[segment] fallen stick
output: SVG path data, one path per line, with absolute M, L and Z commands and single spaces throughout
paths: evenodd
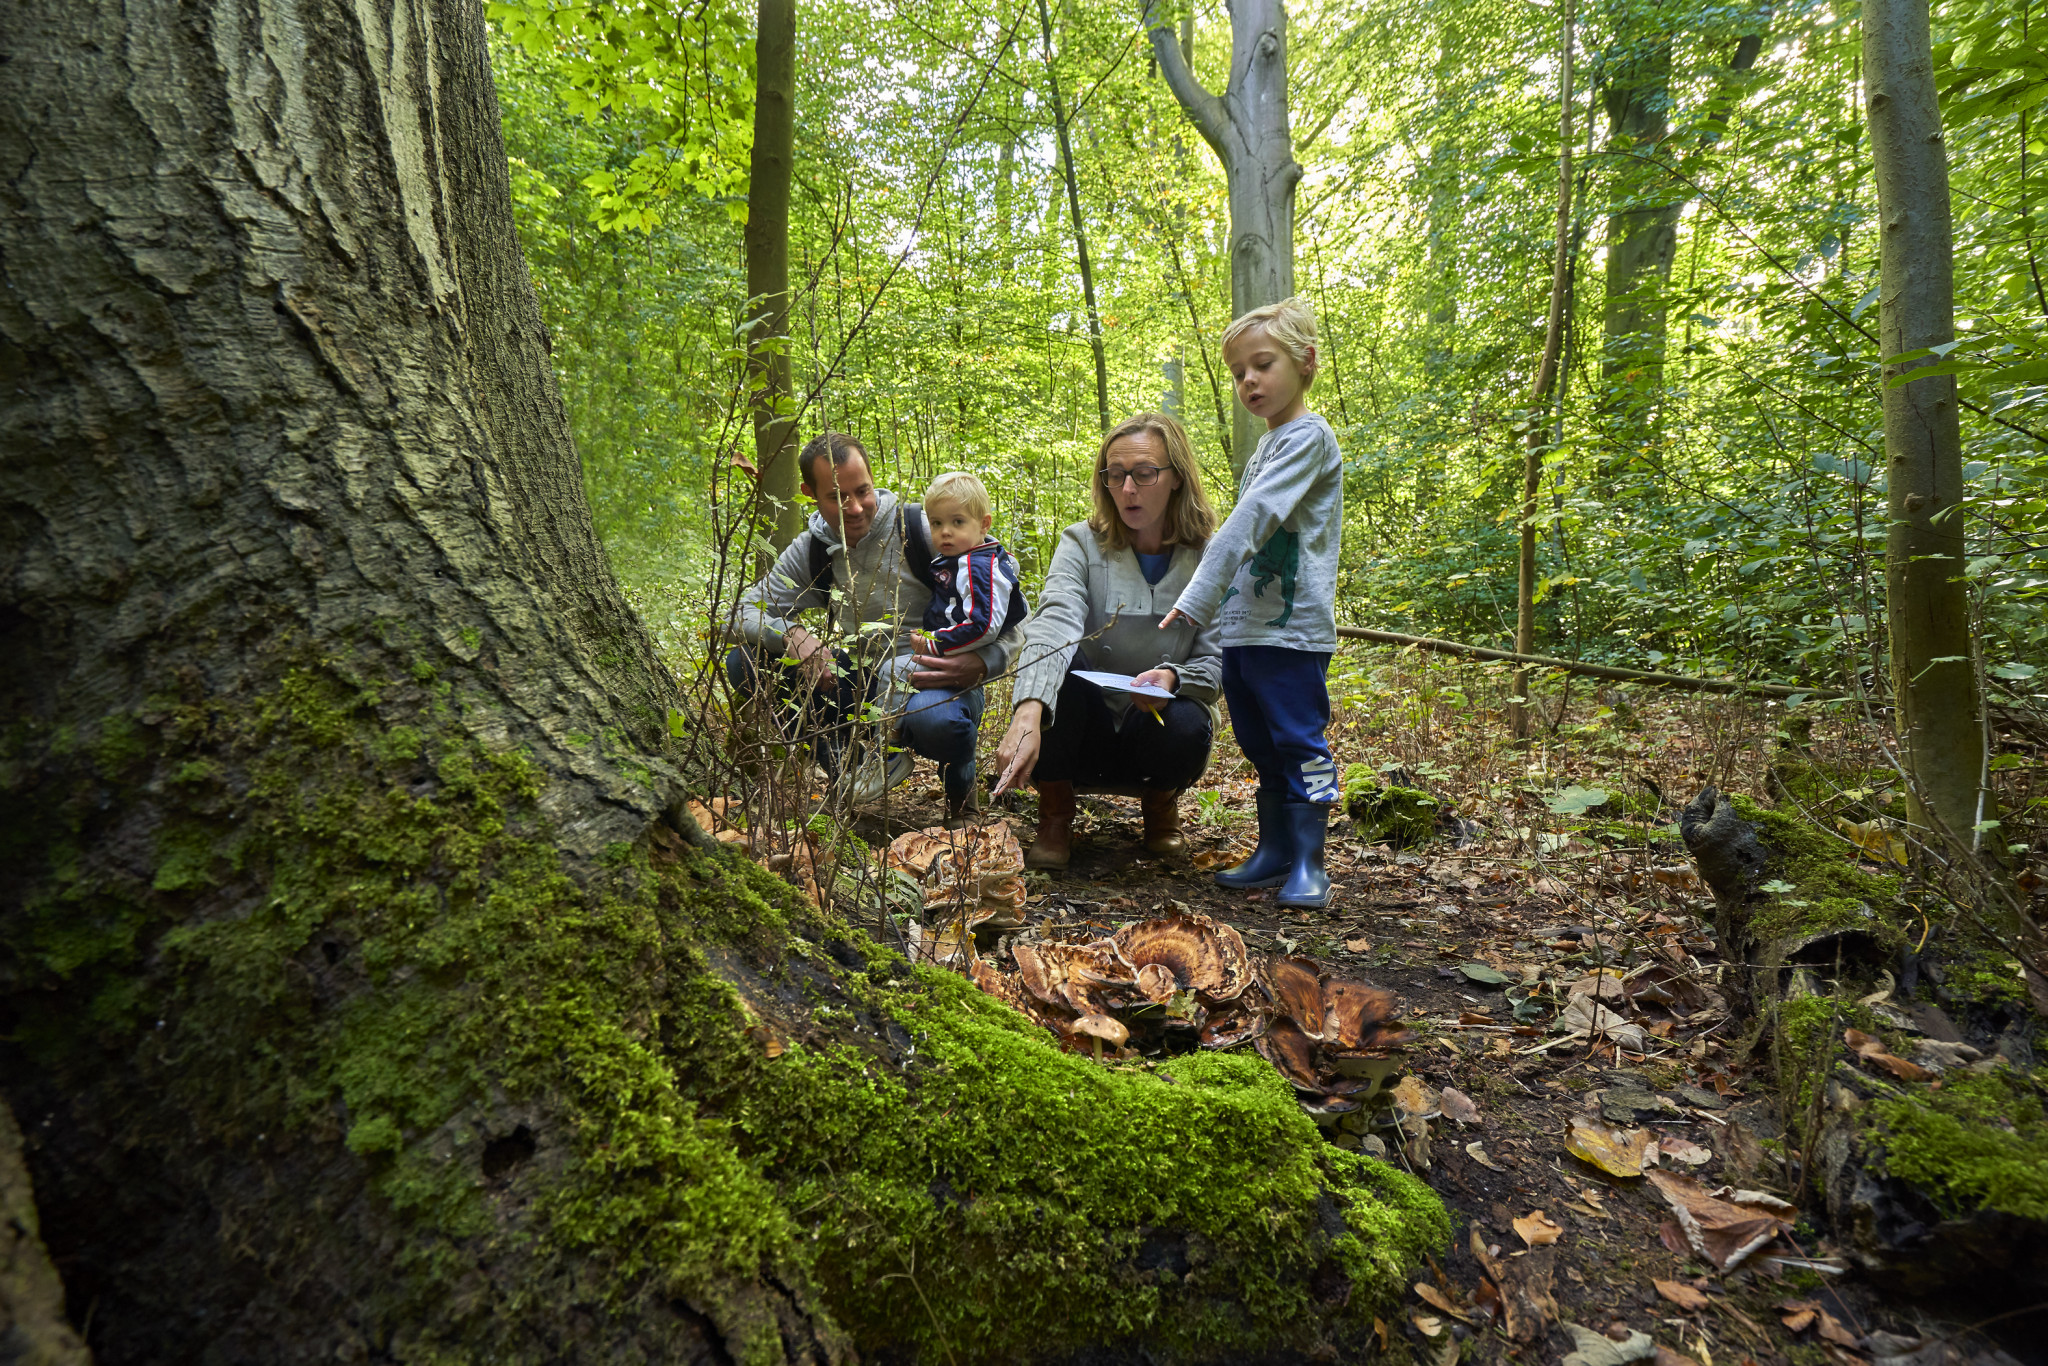
M 1843 700 L 1850 695 L 1837 690 L 1677 675 L 1561 659 L 1360 627 L 1338 626 L 1339 637 L 1417 648 L 1456 656 L 1523 664 L 1603 679 L 1702 692 L 1759 695 L 1780 698 L 1798 697 L 1819 700 Z

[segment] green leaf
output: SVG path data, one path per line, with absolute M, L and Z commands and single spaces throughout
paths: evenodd
M 1576 816 L 1585 814 L 1588 810 L 1606 803 L 1611 795 L 1607 790 L 1599 788 L 1588 788 L 1571 785 L 1552 795 L 1546 802 L 1546 808 L 1554 814 Z
M 1459 970 L 1467 979 L 1480 984 L 1492 986 L 1505 986 L 1515 979 L 1485 964 L 1477 962 L 1468 962 L 1459 965 Z

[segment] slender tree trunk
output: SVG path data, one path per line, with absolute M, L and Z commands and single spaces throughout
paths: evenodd
M 1938 823 L 1974 845 L 1973 827 L 1990 817 L 1986 746 L 1964 580 L 1964 489 L 1955 378 L 1908 378 L 1939 358 L 1886 364 L 1883 401 L 1890 528 L 1887 550 L 1887 594 L 1898 732 L 1909 781 L 1909 815 L 1916 824 Z M 1954 340 L 1952 230 L 1946 158 L 1933 72 L 1927 0 L 1868 0 L 1863 11 L 1863 50 L 1868 121 L 1879 206 L 1882 350 L 1887 358 L 1949 343 Z
M 1146 20 L 1153 53 L 1179 103 L 1223 163 L 1228 187 L 1233 317 L 1295 294 L 1294 223 L 1296 188 L 1303 170 L 1292 154 L 1287 103 L 1286 14 L 1283 0 L 1235 0 L 1231 6 L 1232 58 L 1230 77 L 1222 97 L 1208 92 L 1194 76 L 1173 28 L 1162 16 L 1159 0 L 1147 0 Z M 1232 462 L 1240 470 L 1264 427 L 1239 405 L 1234 409 Z
M 758 0 L 756 50 L 757 72 L 747 218 L 744 237 L 749 302 L 746 332 L 759 487 L 773 525 L 772 541 L 778 549 L 793 540 L 806 521 L 798 499 L 797 432 L 790 410 L 792 401 L 789 356 L 789 211 L 793 165 L 796 22 L 795 0 Z
M 1082 284 L 1095 375 L 1097 408 L 1100 430 L 1106 432 L 1111 425 L 1105 352 L 1091 260 L 1088 247 L 1069 126 L 1057 72 L 1052 24 L 1047 0 L 1038 0 L 1044 45 L 1043 50 L 1069 207 L 1072 216 L 1077 257 Z
M 1575 0 L 1566 0 L 1562 21 L 1560 68 L 1560 130 L 1559 185 L 1555 224 L 1556 242 L 1545 341 L 1529 402 L 1519 523 L 1516 654 L 1532 654 L 1535 645 L 1536 515 L 1548 425 L 1544 419 L 1545 406 L 1558 376 L 1570 279 L 1573 134 Z M 1510 727 L 1515 740 L 1529 738 L 1528 671 L 1518 667 L 1511 677 Z
M 47 1245 L 102 1366 L 168 1361 L 749 1362 L 1065 1358 L 1130 1334 L 1192 1356 L 1191 1334 L 1227 1324 L 1241 1358 L 1350 1351 L 1357 1235 L 1390 1270 L 1354 1303 L 1386 1296 L 1447 1230 L 1425 1189 L 1393 1172 L 1356 1185 L 1276 1082 L 1231 1059 L 1174 1087 L 1058 1053 L 952 982 L 933 982 L 706 834 L 686 815 L 683 764 L 701 729 L 617 587 L 595 534 L 513 215 L 480 7 L 474 0 L 348 5 L 310 0 L 35 0 L 12 8 L 0 87 L 0 431 L 0 715 L 0 1097 L 20 1121 Z M 1134 1301 L 1140 1247 L 1201 1245 L 1202 1275 Z M 1109 1189 L 1067 1177 L 1137 1133 L 1155 1137 Z M 1240 1206 L 1203 1201 L 1212 1182 L 1245 1192 Z M 1066 1107 L 1050 1126 L 1019 1095 Z M 988 1316 L 1004 1294 L 1029 1310 Z

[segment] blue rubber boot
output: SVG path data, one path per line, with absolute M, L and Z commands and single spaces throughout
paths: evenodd
M 1331 899 L 1331 885 L 1325 869 L 1325 847 L 1329 824 L 1330 807 L 1326 804 L 1287 802 L 1283 809 L 1283 817 L 1290 835 L 1292 857 L 1283 888 L 1276 899 L 1276 905 L 1288 908 L 1324 908 Z
M 1214 874 L 1214 884 L 1227 889 L 1240 890 L 1278 886 L 1286 879 L 1292 865 L 1292 843 L 1286 819 L 1284 790 L 1261 786 L 1256 797 L 1259 832 L 1257 848 L 1245 862 Z

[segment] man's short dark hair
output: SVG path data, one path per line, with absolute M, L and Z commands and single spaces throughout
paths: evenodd
M 802 485 L 814 489 L 820 486 L 814 475 L 815 462 L 829 455 L 832 465 L 836 467 L 845 464 L 851 456 L 858 455 L 866 462 L 867 456 L 864 448 L 857 439 L 845 433 L 829 431 L 814 438 L 802 448 L 798 459 Z

